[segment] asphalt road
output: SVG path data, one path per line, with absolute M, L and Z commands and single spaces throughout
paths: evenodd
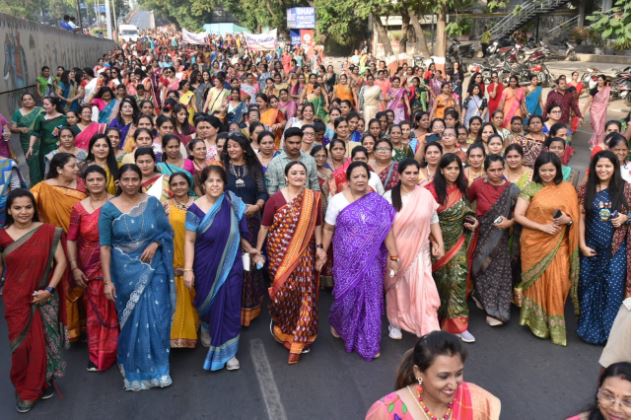
M 135 393 L 122 391 L 122 377 L 115 368 L 102 374 L 86 372 L 87 352 L 85 345 L 79 343 L 64 354 L 68 364 L 66 375 L 58 384 L 62 394 L 41 402 L 27 415 L 16 414 L 14 407 L 14 391 L 9 379 L 10 355 L 5 321 L 0 321 L 0 420 L 8 420 L 17 418 L 50 419 L 208 419 L 362 419 L 371 403 L 392 390 L 396 371 L 403 353 L 415 343 L 415 337 L 405 334 L 403 341 L 393 341 L 387 337 L 385 322 L 382 346 L 382 357 L 367 363 L 354 354 L 346 354 L 340 341 L 331 337 L 328 331 L 327 316 L 331 300 L 330 293 L 322 293 L 320 303 L 320 334 L 310 354 L 305 355 L 299 365 L 287 366 L 287 351 L 274 341 L 268 332 L 269 320 L 267 311 L 249 328 L 242 331 L 238 357 L 241 363 L 240 371 L 209 373 L 201 369 L 205 349 L 172 351 L 171 372 L 174 383 L 170 388 Z M 478 342 L 466 345 L 469 352 L 465 374 L 467 380 L 483 386 L 502 400 L 502 419 L 563 419 L 580 411 L 591 402 L 599 369 L 597 362 L 602 348 L 582 343 L 575 334 L 576 320 L 569 301 L 566 315 L 568 346 L 561 347 L 535 337 L 526 329 L 518 325 L 518 312 L 514 310 L 509 324 L 499 328 L 488 327 L 481 312 L 471 307 L 471 330 Z M 584 166 L 588 163 L 587 134 L 581 131 L 574 141 L 578 152 L 573 161 L 576 166 Z

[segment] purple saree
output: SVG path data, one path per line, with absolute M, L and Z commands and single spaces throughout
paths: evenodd
M 237 354 L 239 342 L 243 272 L 240 247 L 240 237 L 248 238 L 249 234 L 246 218 L 244 216 L 245 205 L 240 198 L 229 192 L 221 196 L 206 214 L 194 203 L 188 209 L 186 224 L 186 230 L 196 233 L 195 252 L 193 268 L 195 276 L 195 287 L 196 293 L 194 303 L 198 311 L 202 327 L 207 329 L 211 338 L 211 344 L 202 368 L 212 371 L 223 369 L 227 362 Z
M 356 351 L 364 360 L 372 360 L 380 351 L 381 321 L 383 310 L 383 285 L 387 254 L 383 243 L 389 233 L 395 214 L 393 207 L 381 196 L 372 192 L 350 204 L 341 211 L 337 217 L 333 243 L 334 262 L 333 266 L 334 288 L 333 293 L 334 301 L 331 307 L 329 319 L 330 324 L 342 338 L 347 352 Z

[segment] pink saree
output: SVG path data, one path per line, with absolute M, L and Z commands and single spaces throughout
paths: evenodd
M 76 135 L 75 140 L 76 146 L 84 150 L 88 150 L 90 139 L 96 134 L 101 134 L 105 133 L 106 128 L 107 124 L 102 123 L 92 122 L 86 128 Z
M 610 86 L 605 86 L 594 95 L 590 108 L 590 118 L 593 134 L 589 142 L 592 148 L 603 142 L 605 131 L 605 126 L 607 115 L 607 108 L 610 96 L 611 88 Z
M 523 88 L 512 88 L 508 87 L 504 89 L 503 94 L 504 99 L 503 101 L 504 105 L 503 110 L 504 114 L 503 127 L 509 129 L 511 125 L 511 121 L 514 116 L 521 116 L 521 104 L 525 97 L 525 92 Z

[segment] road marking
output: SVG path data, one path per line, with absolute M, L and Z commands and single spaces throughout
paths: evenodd
M 287 420 L 287 416 L 281 400 L 280 394 L 262 341 L 261 339 L 254 339 L 249 341 L 250 347 L 250 354 L 253 362 L 261 393 L 263 397 L 269 420 Z

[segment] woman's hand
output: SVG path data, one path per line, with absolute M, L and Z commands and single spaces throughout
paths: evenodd
M 246 210 L 245 213 L 247 217 L 251 217 L 255 215 L 259 212 L 260 208 L 259 206 L 255 205 L 248 205 Z
M 73 278 L 79 287 L 86 288 L 88 282 L 88 278 L 87 277 L 83 272 L 82 270 L 77 267 L 75 267 L 72 271 Z
M 545 224 L 541 225 L 540 230 L 544 233 L 551 235 L 553 235 L 557 234 L 560 230 L 561 229 L 560 225 L 558 225 L 554 223 L 549 223 L 551 224 Z
M 33 146 L 29 146 L 26 153 L 25 154 L 25 159 L 29 159 L 33 154 Z
M 593 257 L 597 255 L 597 252 L 593 249 L 585 245 L 580 245 L 580 250 L 582 254 L 586 257 Z
M 391 278 L 392 276 L 392 272 L 394 277 L 398 272 L 400 266 L 399 261 L 396 261 L 389 259 L 387 266 L 388 270 L 388 274 Z
M 431 253 L 434 258 L 439 259 L 443 257 L 445 255 L 445 251 L 443 247 L 440 247 L 438 243 L 432 240 L 431 245 Z
M 192 289 L 194 286 L 195 282 L 195 278 L 194 274 L 192 270 L 186 270 L 188 271 L 184 271 L 184 283 L 187 288 Z
M 116 291 L 114 286 L 112 282 L 110 281 L 104 281 L 104 294 L 108 300 L 114 302 L 116 298 Z
M 158 248 L 158 244 L 155 242 L 151 242 L 145 249 L 140 257 L 141 262 L 150 263 L 154 256 Z
M 562 214 L 560 217 L 556 218 L 553 219 L 553 223 L 556 225 L 561 226 L 567 225 L 573 220 L 567 214 L 563 213 Z
M 621 226 L 628 221 L 628 216 L 625 214 L 619 214 L 619 215 L 611 219 L 611 224 L 612 222 L 613 227 L 617 228 Z
M 463 223 L 464 228 L 472 232 L 475 231 L 479 224 L 478 220 L 475 218 L 472 219 L 475 220 L 471 223 L 467 221 Z
M 35 304 L 41 304 L 46 302 L 50 300 L 51 296 L 52 296 L 50 292 L 46 290 L 37 290 L 33 292 L 32 297 L 33 295 L 32 303 Z
M 511 227 L 513 223 L 513 221 L 506 218 L 507 217 L 501 216 L 499 217 L 502 219 L 501 222 L 495 224 L 494 226 L 498 228 L 499 229 L 507 229 Z
M 316 262 L 315 266 L 316 270 L 320 272 L 322 268 L 325 264 L 327 260 L 327 255 L 323 248 L 317 248 L 316 251 Z

